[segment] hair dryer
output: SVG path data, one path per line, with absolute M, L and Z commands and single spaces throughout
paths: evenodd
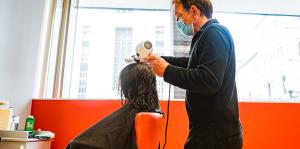
M 141 41 L 136 47 L 136 54 L 134 55 L 130 58 L 125 58 L 125 60 L 127 63 L 134 62 L 141 62 L 143 58 L 145 58 L 151 54 L 153 50 L 153 47 L 151 42 L 147 40 L 145 41 Z

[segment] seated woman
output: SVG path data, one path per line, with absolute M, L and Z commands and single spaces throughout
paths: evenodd
M 68 144 L 67 149 L 138 149 L 135 141 L 135 136 L 134 123 L 135 115 L 139 112 L 160 112 L 159 102 L 156 87 L 156 78 L 151 69 L 147 64 L 143 63 L 133 63 L 128 65 L 121 71 L 119 79 L 119 88 L 121 95 L 121 100 L 123 104 L 122 108 L 121 108 L 114 112 L 83 132 L 75 138 Z

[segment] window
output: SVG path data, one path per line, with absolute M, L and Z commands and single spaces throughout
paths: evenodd
M 120 71 L 126 64 L 124 59 L 129 57 L 135 53 L 135 47 L 141 40 L 148 40 L 152 42 L 154 47 L 154 52 L 161 55 L 188 56 L 192 38 L 181 35 L 176 26 L 176 22 L 173 13 L 170 9 L 170 3 L 163 2 L 164 7 L 148 5 L 133 4 L 131 0 L 129 4 L 120 2 L 118 6 L 113 2 L 79 0 L 77 5 L 71 8 L 77 9 L 70 16 L 68 43 L 66 50 L 65 65 L 64 69 L 62 95 L 63 98 L 83 98 L 114 99 L 119 98 L 118 90 L 118 78 Z M 218 19 L 220 23 L 226 26 L 232 34 L 235 43 L 236 51 L 236 78 L 239 97 L 240 101 L 280 101 L 289 102 L 300 101 L 300 70 L 296 68 L 300 67 L 300 16 L 251 14 L 243 13 L 220 13 L 216 12 L 213 17 Z M 157 78 L 157 85 L 159 98 L 164 99 L 168 98 L 169 85 L 164 82 L 162 78 Z M 186 91 L 177 87 L 172 87 L 171 99 L 183 99 Z
M 299 55 L 300 57 L 300 40 L 298 43 Z
M 171 22 L 169 19 L 172 13 L 168 10 L 161 9 L 137 8 L 117 8 L 108 6 L 86 5 L 88 2 L 84 0 L 79 0 L 79 4 L 76 17 L 76 26 L 68 32 L 74 33 L 74 36 L 70 36 L 67 38 L 73 38 L 74 44 L 65 50 L 70 51 L 74 51 L 66 55 L 66 68 L 64 71 L 67 77 L 63 78 L 65 83 L 62 92 L 62 98 L 92 98 L 115 99 L 121 97 L 118 93 L 118 81 L 119 73 L 126 64 L 125 59 L 130 57 L 135 54 L 135 47 L 141 40 L 148 40 L 152 42 L 155 47 L 155 51 L 161 55 L 170 54 L 171 44 L 170 29 L 171 31 Z M 163 80 L 158 78 L 157 86 L 160 98 L 167 98 L 167 93 L 165 88 L 168 87 Z M 84 85 L 75 82 L 79 82 L 83 80 L 88 83 Z
M 236 72 L 236 77 L 239 99 L 246 101 L 276 101 L 291 102 L 296 101 L 299 97 L 300 87 L 296 84 L 300 84 L 300 70 L 296 68 L 300 65 L 299 56 L 297 56 L 298 50 L 297 40 L 300 36 L 300 21 L 299 16 L 258 15 L 252 14 L 225 14 L 219 13 L 214 16 L 220 19 L 218 20 L 226 25 L 231 32 L 235 42 L 237 67 Z M 229 18 L 235 18 L 234 21 Z

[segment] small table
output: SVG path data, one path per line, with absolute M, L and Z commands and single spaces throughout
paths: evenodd
M 28 139 L 10 138 L 1 138 L 0 145 L 0 149 L 50 149 L 51 143 L 52 140 L 46 140 L 32 139 Z

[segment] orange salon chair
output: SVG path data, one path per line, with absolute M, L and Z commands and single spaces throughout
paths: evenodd
M 160 143 L 160 141 L 163 135 L 163 123 L 164 119 L 162 114 L 151 112 L 141 112 L 136 115 L 135 120 L 136 141 L 138 148 L 139 149 L 158 149 L 159 144 L 159 142 L 161 147 L 163 142 Z

